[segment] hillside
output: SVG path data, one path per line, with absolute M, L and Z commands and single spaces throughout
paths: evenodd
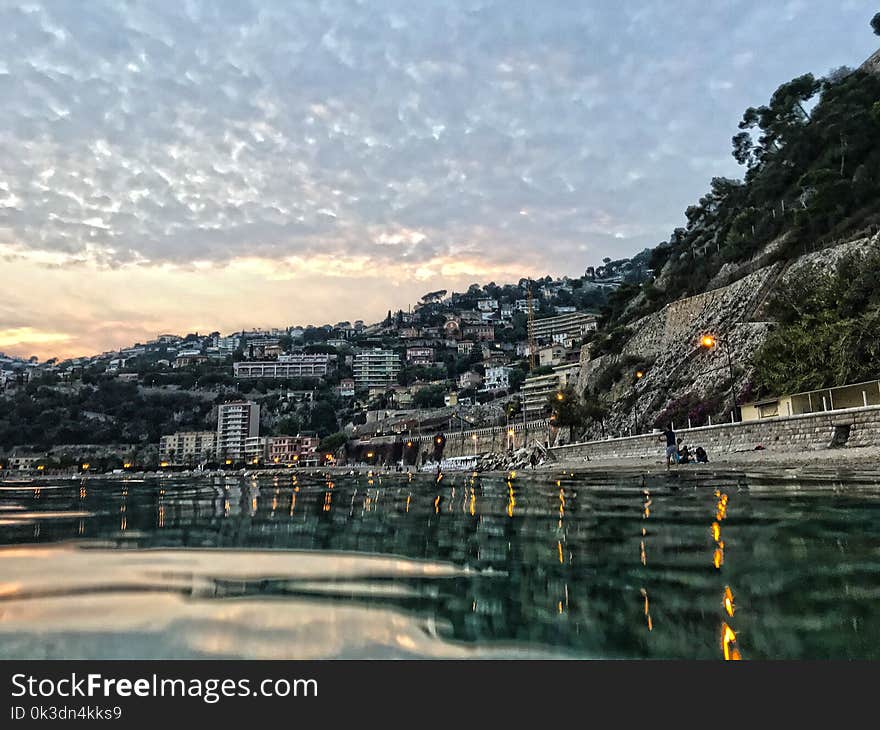
M 761 395 L 835 385 L 877 376 L 880 371 L 880 302 L 874 285 L 880 272 L 877 233 L 880 229 L 880 55 L 875 54 L 857 70 L 841 69 L 818 80 L 808 73 L 781 85 L 765 105 L 746 109 L 733 140 L 733 155 L 746 169 L 742 180 L 714 178 L 708 193 L 686 211 L 687 224 L 653 249 L 648 266 L 656 276 L 641 285 L 623 286 L 610 297 L 599 332 L 582 353 L 578 390 L 583 393 L 587 436 L 642 430 L 673 419 L 679 424 L 731 418 L 731 378 L 724 347 L 730 347 L 735 397 L 740 404 Z M 698 341 L 706 333 L 716 336 L 721 344 L 709 353 Z

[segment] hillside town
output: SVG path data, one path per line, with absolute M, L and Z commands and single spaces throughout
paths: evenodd
M 0 463 L 8 471 L 44 472 L 123 469 L 232 468 L 279 464 L 305 466 L 328 463 L 347 442 L 389 434 L 429 434 L 522 421 L 546 416 L 552 396 L 578 380 L 582 348 L 594 337 L 609 294 L 625 283 L 638 284 L 650 276 L 645 255 L 588 268 L 582 277 L 523 279 L 516 284 L 472 286 L 465 292 L 430 291 L 406 310 L 390 311 L 381 322 L 345 321 L 319 326 L 294 326 L 223 333 L 160 334 L 150 341 L 89 357 L 43 361 L 0 356 Z M 32 409 L 37 419 L 20 417 Z

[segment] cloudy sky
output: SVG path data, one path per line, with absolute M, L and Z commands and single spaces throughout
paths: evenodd
M 626 256 L 666 238 L 714 175 L 739 175 L 729 145 L 744 107 L 764 102 L 779 83 L 801 73 L 859 64 L 878 44 L 868 25 L 874 2 L 655 1 L 385 0 L 168 0 L 0 1 L 0 352 L 44 356 L 92 353 L 149 338 L 161 331 L 206 331 L 377 318 L 435 288 L 462 289 L 472 282 L 510 281 L 526 275 L 578 274 L 605 256 Z

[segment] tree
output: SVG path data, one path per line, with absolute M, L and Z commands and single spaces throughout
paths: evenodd
M 880 35 L 880 12 L 877 12 L 872 18 L 870 22 L 871 28 L 872 26 L 873 31 L 876 35 Z
M 446 394 L 446 390 L 443 386 L 437 385 L 435 386 L 428 386 L 417 391 L 413 397 L 413 404 L 418 408 L 427 408 L 442 407 L 444 404 L 444 399 Z
M 297 435 L 301 430 L 301 420 L 295 416 L 287 416 L 287 417 L 280 419 L 275 426 L 274 430 L 276 435 Z
M 748 132 L 740 132 L 732 138 L 733 148 L 733 155 L 739 164 L 751 167 L 755 160 L 753 152 L 753 144 L 751 136 Z
M 335 411 L 331 403 L 325 400 L 318 400 L 311 410 L 309 418 L 309 426 L 310 430 L 316 431 L 319 436 L 324 436 L 339 430 L 337 421 Z
M 567 386 L 549 395 L 548 404 L 552 414 L 553 421 L 557 426 L 579 428 L 583 426 L 584 414 L 581 400 L 572 386 Z
M 512 392 L 519 390 L 527 376 L 525 371 L 519 367 L 515 367 L 510 370 L 508 381 L 509 385 L 509 391 Z
M 583 414 L 586 421 L 598 422 L 600 425 L 602 436 L 605 437 L 605 420 L 607 419 L 609 412 L 608 406 L 600 400 L 598 396 L 594 393 L 586 391 L 584 392 L 582 401 L 583 405 Z
M 336 452 L 339 448 L 346 444 L 348 440 L 348 436 L 343 432 L 336 432 L 321 439 L 318 449 L 320 452 L 331 453 Z

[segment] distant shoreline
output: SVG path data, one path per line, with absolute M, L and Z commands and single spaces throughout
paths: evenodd
M 880 446 L 872 446 L 793 452 L 775 452 L 771 450 L 725 453 L 710 457 L 709 463 L 671 465 L 670 473 L 704 473 L 741 471 L 745 469 L 794 470 L 807 474 L 813 471 L 854 469 L 863 472 L 875 470 L 880 478 Z M 125 480 L 226 477 L 232 479 L 259 477 L 277 477 L 333 475 L 382 476 L 403 476 L 406 471 L 361 465 L 337 466 L 301 467 L 294 469 L 278 469 L 223 471 L 177 471 L 74 474 L 11 474 L 0 476 L 0 484 L 33 483 L 92 480 Z M 581 459 L 568 459 L 544 462 L 536 466 L 517 470 L 520 475 L 546 473 L 562 469 L 579 473 L 621 471 L 628 474 L 666 472 L 665 459 L 659 454 L 655 457 L 642 457 L 587 460 Z M 479 473 L 488 476 L 508 474 L 510 470 L 492 470 Z M 413 471 L 415 475 L 432 476 L 430 471 Z M 451 475 L 469 472 L 464 470 L 444 472 Z

